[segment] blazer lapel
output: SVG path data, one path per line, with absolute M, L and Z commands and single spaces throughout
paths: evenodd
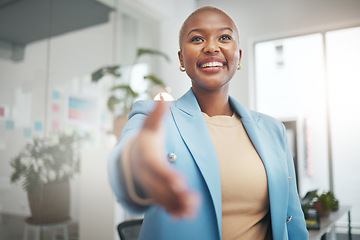
M 222 216 L 221 182 L 218 160 L 214 146 L 211 137 L 197 101 L 191 89 L 182 97 L 176 101 L 175 105 L 170 108 L 176 125 L 180 133 L 183 140 L 190 151 L 208 187 L 214 206 L 216 214 L 220 236 L 221 236 Z
M 261 124 L 262 120 L 260 115 L 252 116 L 248 110 L 243 107 L 230 97 L 231 103 L 235 110 L 240 116 L 245 129 L 250 139 L 262 160 L 266 170 L 268 183 L 270 203 L 271 217 L 273 229 L 273 234 L 282 233 L 284 232 L 284 222 L 285 220 L 278 216 L 286 216 L 286 212 L 287 200 L 288 193 L 287 168 L 283 161 L 285 161 L 279 150 L 279 146 L 273 145 L 273 139 L 270 139 L 268 135 L 263 132 L 270 131 Z M 283 191 L 287 188 L 287 192 Z

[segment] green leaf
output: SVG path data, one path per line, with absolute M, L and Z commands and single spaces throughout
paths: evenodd
M 27 172 L 27 175 L 26 175 L 22 185 L 25 190 L 29 192 L 33 191 L 36 186 L 39 182 L 39 173 L 34 169 L 33 165 L 31 165 Z
M 110 66 L 106 67 L 106 73 L 107 73 L 116 77 L 120 77 L 121 75 L 121 73 L 119 71 L 121 67 L 120 65 L 113 65 L 115 66 Z
M 104 73 L 103 68 L 101 68 L 96 71 L 92 73 L 91 77 L 91 81 L 97 83 L 104 75 Z
M 22 165 L 21 159 L 22 157 L 20 153 L 18 156 L 13 159 L 10 163 L 10 164 L 14 169 L 15 171 L 12 173 L 10 181 L 12 182 L 10 183 L 15 183 L 20 180 L 21 176 L 26 172 L 26 167 L 23 163 Z
M 167 54 L 164 53 L 160 51 L 151 49 L 139 48 L 137 51 L 137 53 L 136 57 L 138 58 L 142 56 L 143 55 L 149 54 L 150 55 L 156 55 L 164 57 L 169 63 L 170 61 L 170 59 Z
M 156 76 L 152 74 L 146 76 L 144 76 L 144 79 L 146 79 L 150 80 L 153 84 L 158 85 L 165 87 L 165 84 L 161 81 L 163 80 L 161 80 Z
M 108 109 L 112 112 L 114 112 L 115 108 L 115 105 L 121 102 L 122 101 L 114 96 L 110 96 L 107 103 Z
M 103 67 L 93 72 L 91 76 L 91 81 L 95 83 L 97 83 L 104 75 L 109 74 L 113 76 L 118 78 L 121 77 L 121 72 L 120 74 L 119 69 L 122 67 L 119 65 L 113 65 L 115 66 L 111 66 Z

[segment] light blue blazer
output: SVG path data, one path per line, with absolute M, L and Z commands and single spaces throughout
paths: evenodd
M 153 101 L 139 101 L 135 103 L 119 142 L 112 152 L 109 161 L 109 175 L 112 188 L 119 202 L 132 212 L 141 213 L 146 212 L 139 239 L 168 240 L 174 239 L 179 240 L 221 240 L 222 216 L 221 181 L 218 160 L 208 129 L 194 94 L 191 89 L 186 94 L 171 105 L 169 113 L 164 119 L 164 124 L 167 136 L 166 145 L 166 153 L 175 153 L 177 157 L 176 163 L 170 163 L 186 177 L 190 188 L 200 193 L 202 197 L 202 202 L 197 217 L 192 220 L 176 220 L 158 205 L 140 206 L 131 201 L 124 186 L 123 177 L 119 168 L 118 160 L 124 147 L 139 131 L 148 113 L 152 111 L 154 105 Z M 230 102 L 234 110 L 238 113 L 249 136 L 264 164 L 267 175 L 270 202 L 271 220 L 273 239 L 278 240 L 294 239 L 303 240 L 308 239 L 308 234 L 297 191 L 294 167 L 292 156 L 289 150 L 285 129 L 282 123 L 268 116 L 246 109 L 230 97 Z

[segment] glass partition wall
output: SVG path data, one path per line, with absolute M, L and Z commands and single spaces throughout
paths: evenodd
M 106 166 L 108 153 L 117 141 L 112 133 L 114 114 L 107 109 L 107 100 L 115 79 L 107 77 L 97 83 L 91 81 L 92 73 L 102 67 L 121 64 L 125 67 L 134 62 L 137 47 L 157 49 L 156 36 L 158 25 L 154 21 L 143 16 L 139 19 L 118 10 L 115 1 L 112 6 L 103 4 L 98 1 L 51 1 L 7 1 L 0 5 L 0 240 L 33 239 L 38 235 L 40 239 L 62 238 L 65 233 L 71 239 L 116 239 L 115 225 L 126 217 L 124 211 L 116 205 L 113 195 L 109 187 Z M 152 66 L 143 62 L 142 67 L 144 75 Z M 120 213 L 115 221 L 115 211 Z

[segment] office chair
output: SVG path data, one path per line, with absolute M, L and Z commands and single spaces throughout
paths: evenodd
M 136 220 L 131 220 L 125 221 L 119 224 L 117 227 L 118 232 L 121 240 L 137 240 L 138 238 L 143 220 L 144 219 L 138 219 Z

